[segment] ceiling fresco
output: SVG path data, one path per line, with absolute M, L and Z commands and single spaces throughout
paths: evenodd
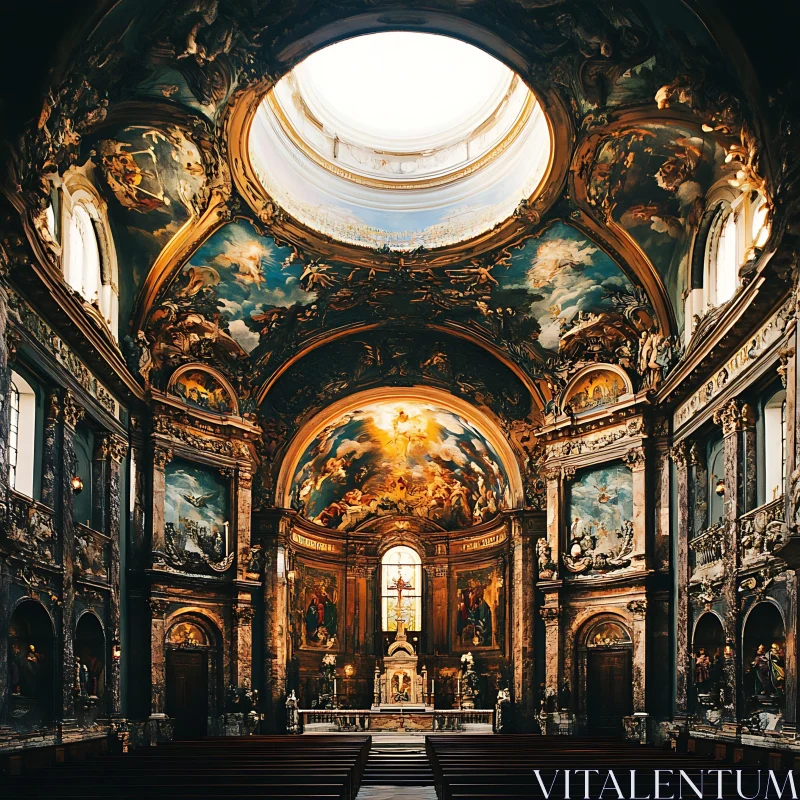
M 508 479 L 498 454 L 474 424 L 433 403 L 392 401 L 380 401 L 349 412 L 328 423 L 306 447 L 294 471 L 291 488 L 292 506 L 310 521 L 325 527 L 351 531 L 372 518 L 389 515 L 413 516 L 431 520 L 445 529 L 462 528 L 490 520 L 509 503 Z
M 121 318 L 125 320 L 131 317 L 135 297 L 160 252 L 186 222 L 199 214 L 206 196 L 207 177 L 203 158 L 199 148 L 179 127 L 129 126 L 91 143 L 87 151 L 100 173 L 102 184 L 109 199 L 109 215 L 113 226 L 122 286 L 121 297 Z
M 199 360 L 223 361 L 233 375 L 246 373 L 252 385 L 264 380 L 306 343 L 327 330 L 394 321 L 412 325 L 435 324 L 478 337 L 501 349 L 533 379 L 547 375 L 560 383 L 567 377 L 557 363 L 563 357 L 573 362 L 603 358 L 635 370 L 637 343 L 643 331 L 663 337 L 646 295 L 600 247 L 571 225 L 556 221 L 515 248 L 501 251 L 491 260 L 475 260 L 443 269 L 396 268 L 389 270 L 311 259 L 261 233 L 251 221 L 239 220 L 219 228 L 185 263 L 148 317 L 147 336 L 152 355 L 150 379 L 157 384 L 181 363 Z
M 683 306 L 691 243 L 712 186 L 744 170 L 750 179 L 761 163 L 737 76 L 700 17 L 678 0 L 621 0 L 610 5 L 571 0 L 430 0 L 394 26 L 384 12 L 399 6 L 378 0 L 250 0 L 168 0 L 120 0 L 76 48 L 64 81 L 48 95 L 39 118 L 19 143 L 13 196 L 28 209 L 37 236 L 50 199 L 51 176 L 92 160 L 94 178 L 107 199 L 120 270 L 120 348 L 141 387 L 177 393 L 191 408 L 256 416 L 264 431 L 264 497 L 268 497 L 289 442 L 301 425 L 332 402 L 366 388 L 428 386 L 443 390 L 485 411 L 518 446 L 517 427 L 535 427 L 565 406 L 564 391 L 587 365 L 622 368 L 633 392 L 658 389 L 683 355 Z M 359 222 L 384 231 L 364 240 L 305 224 L 268 191 L 286 163 L 261 159 L 262 182 L 249 171 L 248 130 L 269 91 L 312 52 L 341 39 L 386 29 L 450 33 L 501 60 L 532 91 L 552 133 L 552 160 L 536 196 L 504 205 L 500 223 L 465 242 L 450 211 L 463 207 L 458 180 L 446 185 L 450 210 L 422 208 L 424 220 L 381 211 Z M 354 490 L 400 508 L 387 482 L 418 468 L 430 484 L 431 470 L 442 469 L 448 492 L 466 490 L 454 518 L 434 504 L 443 525 L 472 523 L 481 489 L 478 478 L 457 462 L 439 463 L 420 450 L 413 465 L 392 454 L 384 469 L 368 451 L 352 461 L 371 475 L 369 486 L 344 469 L 341 486 L 315 454 L 296 483 L 306 516 L 334 527 L 353 524 L 357 512 L 325 511 Z M 574 402 L 584 411 L 603 406 L 619 392 L 612 375 L 608 385 L 585 385 Z M 200 372 L 177 385 L 175 370 L 192 367 L 220 375 L 237 396 L 229 398 Z M 311 186 L 295 187 L 282 187 L 319 217 L 327 212 Z M 443 224 L 441 240 L 407 240 L 401 248 L 391 236 Z M 500 507 L 505 490 L 482 466 L 481 478 Z M 491 181 L 482 187 L 486 206 L 501 201 Z M 348 422 L 367 436 L 379 431 L 369 419 Z M 455 428 L 426 429 L 432 441 Z M 745 155 L 728 164 L 735 141 Z
M 588 180 L 588 201 L 602 212 L 606 219 L 617 223 L 636 241 L 662 276 L 681 327 L 683 323 L 682 295 L 687 286 L 687 261 L 692 237 L 704 212 L 706 190 L 720 175 L 719 169 L 724 162 L 725 152 L 711 137 L 686 126 L 643 124 L 623 129 L 604 139 L 596 151 Z

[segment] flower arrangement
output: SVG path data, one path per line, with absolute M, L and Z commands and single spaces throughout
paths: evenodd
M 336 669 L 336 657 L 334 654 L 328 653 L 322 657 L 321 672 L 324 678 L 329 681 L 333 679 Z
M 479 682 L 479 676 L 474 670 L 474 656 L 469 652 L 461 656 L 461 670 L 462 692 L 466 695 L 471 696 L 477 693 Z

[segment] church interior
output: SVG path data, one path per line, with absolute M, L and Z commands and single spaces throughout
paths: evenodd
M 11 778 L 66 762 L 151 757 L 193 739 L 209 761 L 270 741 L 276 753 L 338 746 L 349 769 L 363 769 L 362 737 L 428 736 L 446 750 L 480 735 L 492 741 L 605 742 L 681 757 L 792 768 L 800 754 L 798 723 L 800 512 L 798 281 L 800 206 L 795 5 L 692 0 L 96 0 L 15 5 L 6 11 L 0 104 L 0 772 Z

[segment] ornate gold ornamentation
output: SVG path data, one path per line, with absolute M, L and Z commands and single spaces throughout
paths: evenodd
M 64 395 L 63 408 L 63 419 L 66 425 L 74 430 L 85 414 L 85 409 L 79 405 L 74 395 L 68 389 Z
M 173 452 L 171 449 L 155 446 L 153 454 L 153 462 L 155 467 L 160 470 L 164 470 L 166 466 L 173 458 Z
M 713 415 L 713 419 L 714 423 L 722 427 L 724 436 L 726 436 L 741 430 L 745 427 L 749 427 L 753 425 L 755 420 L 755 415 L 752 408 L 747 404 L 743 404 L 737 399 L 732 399 L 721 408 L 716 410 Z
M 108 450 L 110 457 L 116 462 L 121 463 L 126 458 L 128 451 L 128 443 L 120 437 L 114 436 L 113 435 L 108 437 L 109 441 Z
M 680 468 L 685 468 L 688 462 L 689 446 L 685 439 L 674 446 L 670 450 L 670 456 L 674 463 Z
M 562 475 L 561 466 L 546 466 L 543 471 L 547 481 L 559 481 Z
M 560 614 L 560 608 L 547 606 L 540 608 L 540 614 L 546 625 L 557 622 Z
M 643 469 L 646 464 L 646 455 L 643 447 L 631 448 L 622 458 L 624 464 L 633 471 Z
M 638 600 L 632 600 L 627 603 L 627 608 L 635 618 L 640 620 L 645 618 L 648 604 L 646 599 L 640 599 Z
M 698 467 L 703 467 L 705 462 L 704 454 L 696 441 L 692 441 L 690 445 L 688 455 L 688 463 L 693 466 Z
M 232 612 L 235 622 L 239 625 L 246 625 L 251 624 L 255 614 L 255 611 L 253 607 L 249 605 L 240 605 L 238 604 L 233 606 Z
M 148 599 L 148 605 L 151 611 L 151 615 L 155 618 L 164 616 L 169 608 L 169 601 L 164 599 L 152 597 Z
M 788 347 L 780 349 L 778 353 L 780 361 L 777 371 L 780 376 L 781 382 L 785 389 L 787 385 L 788 360 L 795 355 L 795 348 Z

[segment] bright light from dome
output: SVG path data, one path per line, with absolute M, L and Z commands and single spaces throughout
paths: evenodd
M 299 78 L 334 117 L 366 136 L 412 140 L 452 130 L 480 112 L 498 92 L 505 92 L 514 74 L 503 64 L 480 49 L 456 39 L 437 35 L 406 32 L 385 32 L 357 37 L 328 47 L 311 55 L 296 70 Z
M 383 31 L 339 42 L 314 53 L 282 77 L 263 99 L 250 128 L 249 158 L 253 173 L 273 202 L 303 225 L 338 240 L 359 246 L 395 250 L 442 247 L 473 238 L 510 218 L 521 201 L 528 200 L 541 188 L 549 167 L 552 143 L 548 122 L 536 98 L 522 78 L 492 56 L 471 45 L 442 35 Z

